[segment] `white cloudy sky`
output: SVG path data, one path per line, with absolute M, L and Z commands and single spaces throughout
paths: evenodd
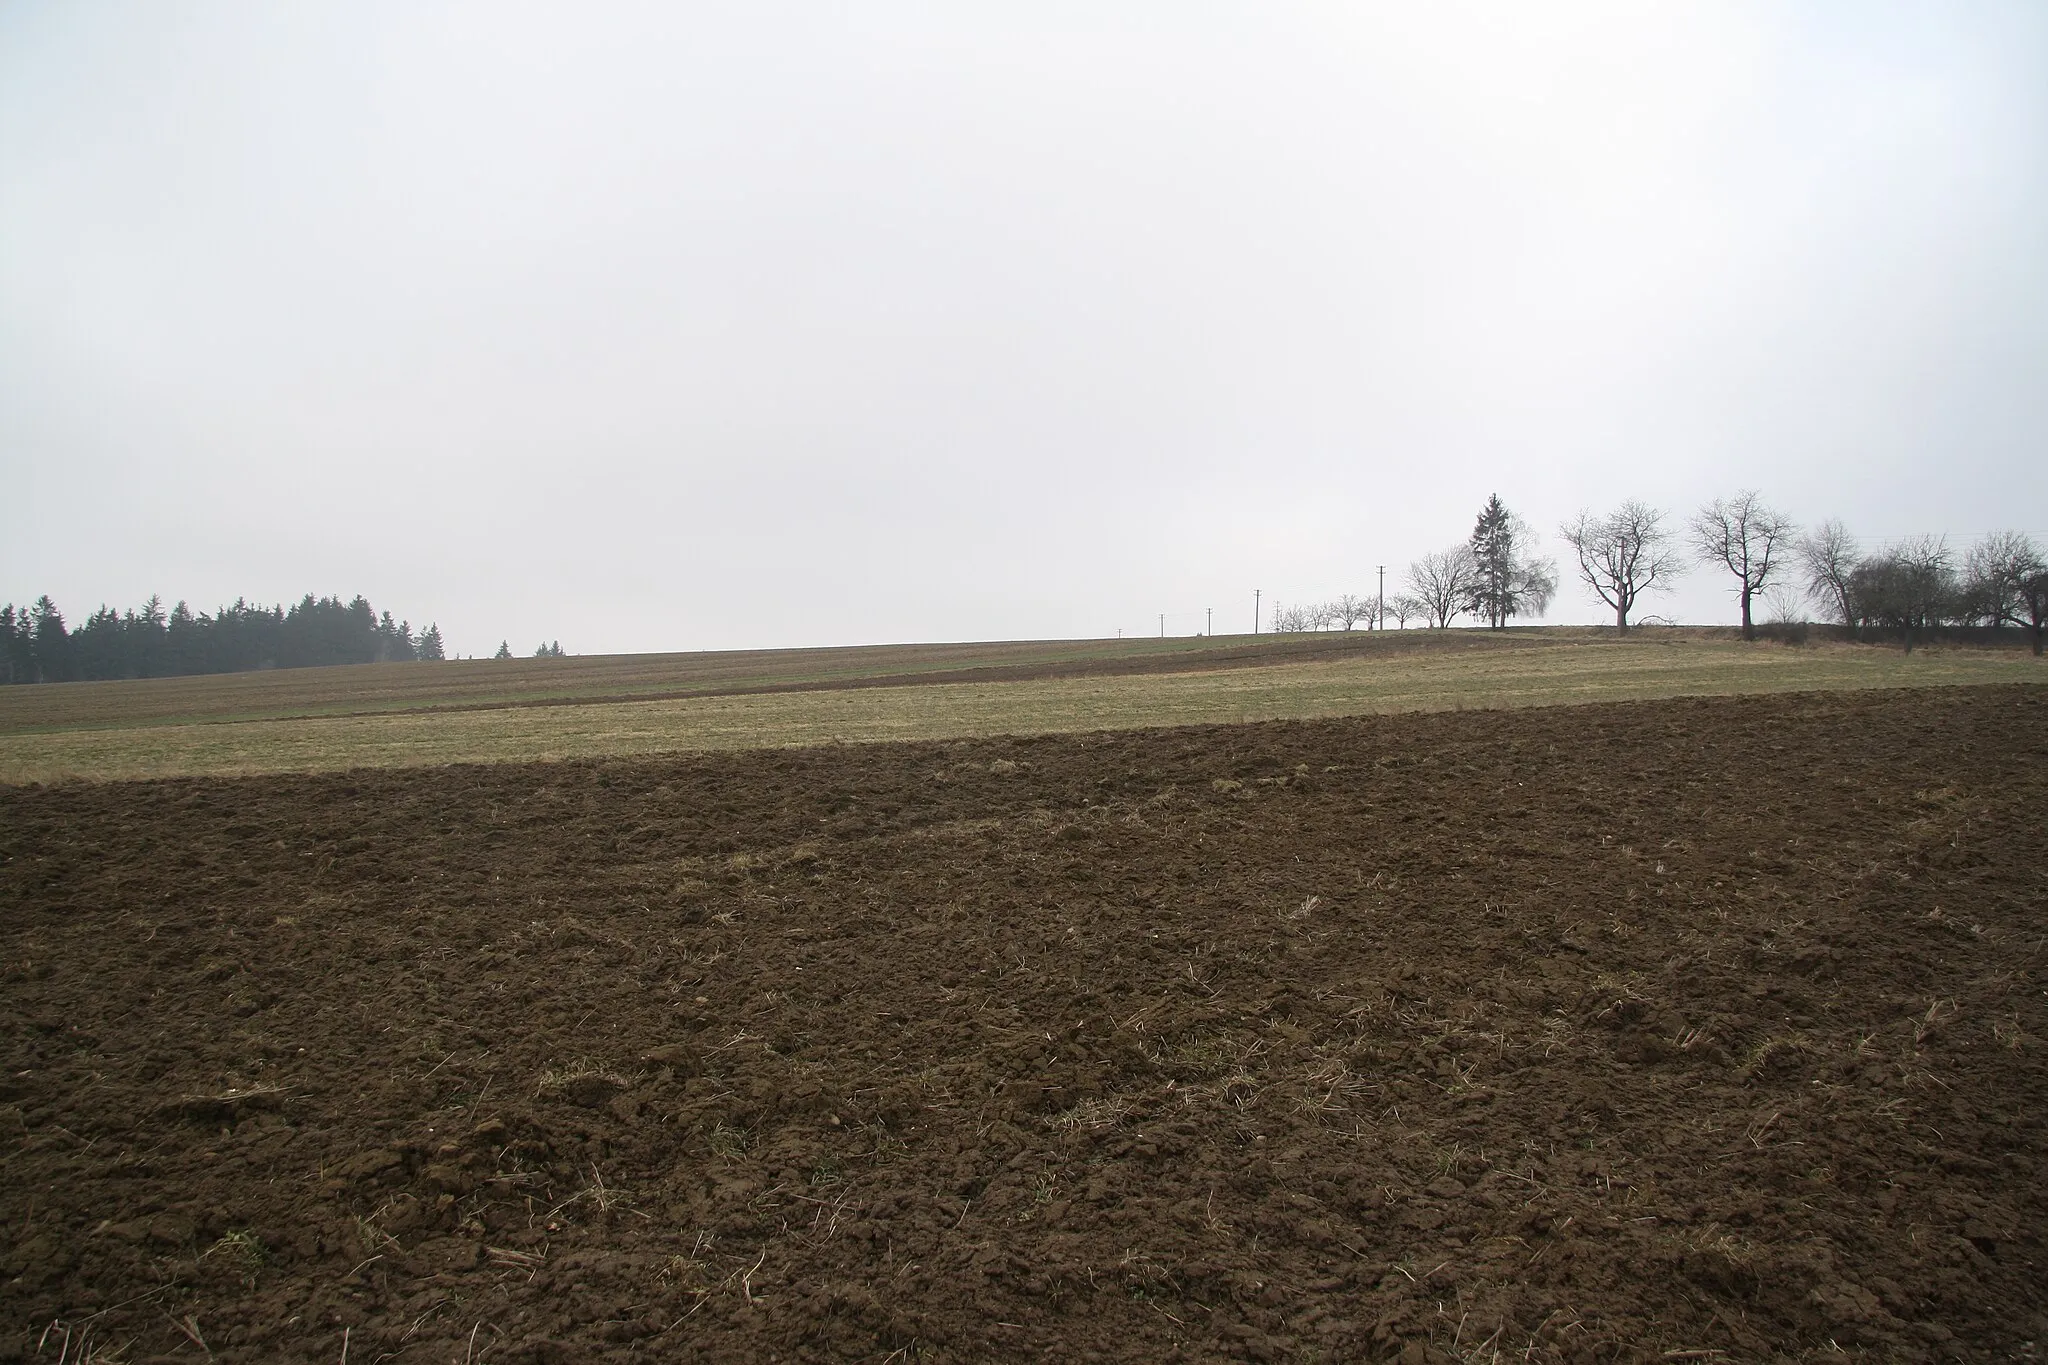
M 51 593 L 72 618 L 158 592 L 194 604 L 358 592 L 473 651 L 558 637 L 573 652 L 1145 632 L 1249 627 L 1253 587 L 1286 602 L 1372 589 L 1373 569 L 1461 539 L 1492 491 L 1548 535 L 1570 513 L 1634 495 L 1675 511 L 1751 485 L 1802 521 L 1837 515 L 1869 537 L 2048 529 L 2048 8 L 2038 4 L 991 4 L 7 3 L 0 15 L 0 599 Z M 1690 620 L 1733 619 L 1723 585 L 1703 572 L 1653 610 Z M 1551 620 L 1601 620 L 1601 609 L 1567 585 Z

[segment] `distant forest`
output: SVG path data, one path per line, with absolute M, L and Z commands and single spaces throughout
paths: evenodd
M 309 594 L 294 606 L 263 607 L 241 600 L 212 614 L 194 614 L 182 600 L 167 613 L 155 595 L 140 609 L 117 613 L 104 605 L 76 628 L 69 628 L 55 603 L 46 594 L 29 607 L 0 606 L 0 684 L 143 678 L 401 660 L 442 660 L 445 656 L 437 624 L 415 637 L 407 621 L 394 622 L 388 611 L 379 615 L 361 595 L 349 602 Z

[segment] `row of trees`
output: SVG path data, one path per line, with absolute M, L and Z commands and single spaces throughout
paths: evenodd
M 389 612 L 377 613 L 361 595 L 348 602 L 309 594 L 293 606 L 264 607 L 241 600 L 212 614 L 194 614 L 182 600 L 168 612 L 154 595 L 140 609 L 117 613 L 104 605 L 73 629 L 47 594 L 28 607 L 0 606 L 0 683 L 117 679 L 221 673 L 259 669 L 402 660 L 438 660 L 446 657 L 437 624 L 415 637 L 407 620 L 394 622 Z
M 1959 560 L 1939 537 L 1921 536 L 1866 554 L 1840 520 L 1827 520 L 1803 533 L 1792 520 L 1766 505 L 1754 490 L 1700 508 L 1677 537 L 1665 529 L 1663 512 L 1632 500 L 1601 518 L 1584 511 L 1560 532 L 1575 553 L 1580 580 L 1616 613 L 1617 628 L 1627 630 L 1631 611 L 1646 593 L 1666 590 L 1692 559 L 1733 576 L 1745 639 L 1755 639 L 1755 604 L 1772 588 L 1787 588 L 1819 607 L 1824 616 L 1860 635 L 1873 628 L 1896 632 L 1910 651 L 1917 636 L 1939 626 L 2016 626 L 2029 632 L 2035 654 L 2042 653 L 2048 614 L 2048 557 L 2021 531 L 1999 532 L 1977 543 Z
M 1942 539 L 1925 535 L 1866 554 L 1840 520 L 1828 520 L 1804 532 L 1752 490 L 1706 504 L 1677 531 L 1666 525 L 1666 512 L 1631 499 L 1603 516 L 1585 510 L 1559 528 L 1582 584 L 1613 611 L 1622 632 L 1645 597 L 1665 590 L 1697 563 L 1731 576 L 1745 638 L 1756 637 L 1756 605 L 1769 592 L 1789 590 L 1859 636 L 1874 628 L 1898 633 L 1910 650 L 1917 636 L 1939 626 L 2016 626 L 2029 632 L 2035 654 L 2042 653 L 2048 617 L 2048 558 L 2025 534 L 2011 530 L 1987 537 L 1958 559 Z M 1387 607 L 1403 624 L 1411 614 L 1440 629 L 1464 613 L 1498 629 L 1518 616 L 1541 616 L 1557 589 L 1555 569 L 1533 553 L 1534 532 L 1494 496 L 1484 508 L 1467 543 L 1423 556 L 1410 566 L 1405 591 Z
M 1339 628 L 1349 631 L 1363 624 L 1370 628 L 1377 622 L 1376 601 L 1348 594 L 1330 603 L 1288 606 L 1276 602 L 1273 608 L 1271 629 L 1276 633 L 1310 632 Z
M 1411 618 L 1441 629 L 1468 612 L 1494 629 L 1517 617 L 1542 615 L 1555 595 L 1557 582 L 1554 564 L 1529 552 L 1533 537 L 1526 523 L 1508 509 L 1495 494 L 1484 506 L 1467 543 L 1424 556 L 1411 565 L 1405 590 L 1382 602 L 1348 595 L 1328 604 L 1292 607 L 1275 606 L 1272 629 L 1279 633 L 1343 628 L 1383 628 L 1389 615 L 1403 628 Z
M 1515 617 L 1543 615 L 1556 593 L 1557 579 L 1553 563 L 1532 553 L 1533 532 L 1494 495 L 1483 507 L 1468 542 L 1424 556 L 1410 565 L 1405 591 L 1390 606 L 1402 620 L 1413 615 L 1434 628 L 1446 628 L 1457 616 L 1468 613 L 1491 628 L 1503 628 Z
M 1866 553 L 1840 521 L 1830 520 L 1804 531 L 1751 490 L 1704 505 L 1676 531 L 1667 525 L 1665 512 L 1631 499 L 1603 516 L 1585 510 L 1559 528 L 1582 584 L 1614 612 L 1617 628 L 1625 633 L 1644 598 L 1666 590 L 1697 563 L 1731 576 L 1745 638 L 1756 638 L 1756 605 L 1768 594 L 1805 600 L 1859 637 L 1872 629 L 1896 633 L 1910 650 L 1923 633 L 1938 626 L 2015 626 L 2029 632 L 2035 654 L 2042 654 L 2048 618 L 2048 556 L 2023 533 L 2010 531 L 1989 536 L 1958 558 L 1940 537 L 1920 537 Z M 1543 616 L 1558 590 L 1556 565 L 1536 552 L 1535 532 L 1494 495 L 1483 507 L 1467 542 L 1422 556 L 1410 565 L 1403 591 L 1384 602 L 1348 596 L 1324 605 L 1274 608 L 1273 629 L 1284 632 L 1385 625 L 1388 616 L 1404 627 L 1411 618 L 1441 629 L 1465 614 L 1497 630 L 1517 618 Z
M 2017 626 L 2028 631 L 2035 655 L 2044 653 L 2044 633 L 2048 633 L 2048 556 L 2025 535 L 2014 531 L 1996 533 L 1971 548 L 1958 563 L 1940 538 L 1921 536 L 1873 555 L 1858 555 L 1854 540 L 1839 522 L 1829 521 L 1801 539 L 1796 548 L 1805 592 L 1826 605 L 1832 616 L 1858 632 L 1874 626 L 1898 630 L 1910 650 L 1917 633 L 1943 624 Z

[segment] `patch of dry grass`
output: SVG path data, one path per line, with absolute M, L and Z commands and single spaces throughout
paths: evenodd
M 776 689 L 829 688 L 887 680 L 913 683 L 927 679 L 988 680 L 1060 671 L 1206 668 L 1344 652 L 1382 653 L 1423 648 L 1484 648 L 1520 642 L 1529 632 L 1495 635 L 1456 631 L 1443 635 L 1421 632 L 1239 637 L 997 642 L 568 657 L 561 659 L 466 660 L 264 670 L 221 675 L 0 687 L 0 734 L 66 729 L 386 714 L 413 711 L 648 700 Z
M 2048 680 L 2048 666 L 2022 653 L 1957 650 L 1896 651 L 1854 646 L 1788 647 L 1679 637 L 1612 641 L 1524 636 L 1523 643 L 1468 650 L 1362 651 L 1340 658 L 1199 671 L 902 686 L 453 711 L 315 717 L 240 723 L 119 725 L 36 733 L 0 733 L 0 781 L 103 780 L 632 755 L 1016 733 L 1040 733 L 1437 710 L 1510 708 L 1623 699 Z

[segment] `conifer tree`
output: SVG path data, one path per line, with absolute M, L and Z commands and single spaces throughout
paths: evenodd
M 1525 523 L 1506 508 L 1497 495 L 1491 496 L 1481 512 L 1469 543 L 1476 574 L 1466 597 L 1466 608 L 1495 629 L 1503 629 L 1512 617 L 1543 614 L 1556 590 L 1556 574 L 1549 562 L 1528 557 L 1525 548 L 1532 535 Z
M 49 596 L 44 593 L 34 605 L 33 632 L 32 640 L 35 659 L 35 681 L 55 681 L 69 679 L 69 641 L 63 616 Z
M 27 610 L 18 610 L 11 602 L 0 608 L 0 682 L 23 683 L 33 681 L 33 650 L 29 616 Z

